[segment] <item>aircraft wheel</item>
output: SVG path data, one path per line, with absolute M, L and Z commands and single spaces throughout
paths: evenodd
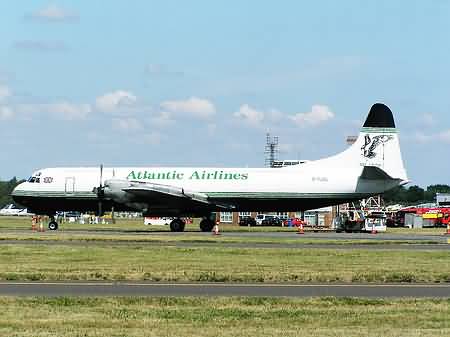
M 170 224 L 170 228 L 172 232 L 183 232 L 185 228 L 185 223 L 182 219 L 176 218 L 178 219 L 174 219 Z
M 58 229 L 58 223 L 55 221 L 51 221 L 48 225 L 48 229 L 53 231 Z
M 214 222 L 212 220 L 205 218 L 201 220 L 200 224 L 200 228 L 202 232 L 211 232 L 214 226 Z

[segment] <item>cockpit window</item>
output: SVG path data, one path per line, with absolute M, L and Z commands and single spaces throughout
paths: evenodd
M 40 183 L 40 177 L 36 177 L 32 176 L 33 177 L 30 177 L 27 181 L 30 183 Z

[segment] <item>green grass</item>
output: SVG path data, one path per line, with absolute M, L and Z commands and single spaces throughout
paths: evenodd
M 25 245 L 7 245 L 0 245 L 0 280 L 139 280 L 162 281 L 253 282 L 407 282 L 450 282 L 450 251 L 375 250 L 297 249 L 267 249 L 211 247 L 192 247 L 188 248 L 144 245 L 109 246 Z
M 75 298 L 68 297 L 56 298 L 12 298 L 0 297 L 0 305 L 2 312 L 0 319 L 0 335 L 12 337 L 77 337 L 172 336 L 186 337 L 235 336 L 259 337 L 264 336 L 384 336 L 388 337 L 407 336 L 450 336 L 450 300 L 413 299 L 397 300 L 337 298 L 305 299 L 259 298 Z

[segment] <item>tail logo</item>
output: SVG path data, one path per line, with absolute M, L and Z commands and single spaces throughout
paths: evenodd
M 384 144 L 393 139 L 393 137 L 388 135 L 385 135 L 375 136 L 371 138 L 369 134 L 365 134 L 364 144 L 361 148 L 364 157 L 367 158 L 371 159 L 375 158 L 378 154 L 374 151 L 380 144 Z

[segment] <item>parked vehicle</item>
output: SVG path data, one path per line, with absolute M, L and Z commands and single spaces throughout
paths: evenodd
M 372 212 L 372 213 L 363 217 L 362 216 L 355 219 L 343 218 L 337 224 L 336 228 L 336 232 L 342 232 L 344 231 L 348 233 L 355 232 L 369 232 L 373 231 L 380 232 L 386 232 L 386 224 L 387 218 L 384 212 Z
M 173 218 L 169 217 L 144 217 L 144 225 L 169 225 Z
M 253 217 L 249 216 L 242 216 L 244 217 L 240 217 L 239 221 L 239 225 L 242 226 L 254 226 L 256 225 L 256 221 Z
M 266 226 L 282 226 L 283 223 L 279 217 L 270 215 L 266 215 L 264 219 L 263 221 L 262 219 L 261 225 Z
M 289 223 L 292 226 L 298 227 L 302 224 L 305 225 L 305 222 L 299 218 L 291 218 L 284 221 L 283 220 L 283 224 L 286 226 L 289 226 Z
M 256 217 L 255 222 L 256 220 L 256 225 L 262 225 L 262 221 L 269 215 L 263 214 L 258 214 Z

